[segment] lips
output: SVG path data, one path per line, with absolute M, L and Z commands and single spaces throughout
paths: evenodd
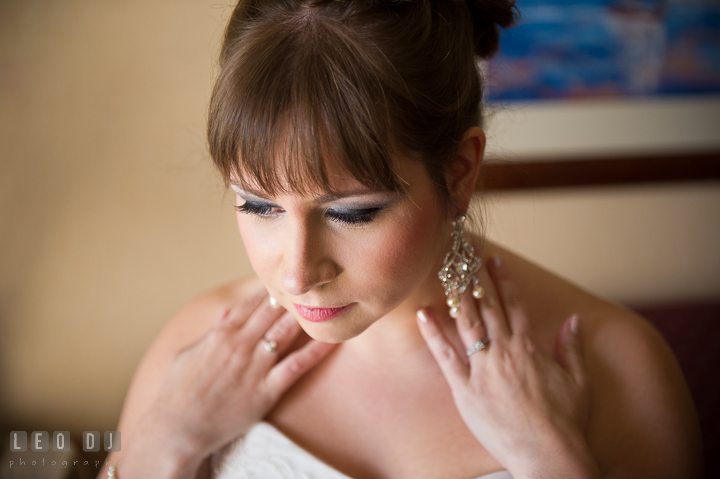
M 299 315 L 308 321 L 313 322 L 324 322 L 335 318 L 343 313 L 352 306 L 353 303 L 341 307 L 333 308 L 312 308 L 292 303 Z

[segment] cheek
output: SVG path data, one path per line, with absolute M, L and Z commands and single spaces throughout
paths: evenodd
M 271 235 L 261 234 L 262 229 L 258 228 L 257 221 L 250 217 L 242 213 L 238 213 L 237 218 L 237 224 L 244 247 L 254 271 L 263 282 L 267 284 L 268 278 L 265 271 L 272 271 L 274 258 L 273 252 L 277 250 L 273 242 Z
M 427 264 L 428 254 L 432 254 L 432 246 L 435 242 L 435 228 L 426 222 L 410 220 L 399 228 L 396 228 L 392 235 L 388 235 L 385 243 L 386 247 L 380 249 L 380 260 L 384 274 L 393 277 L 403 277 L 416 273 L 419 267 Z
M 377 297 L 384 297 L 386 301 L 396 304 L 426 279 L 441 258 L 444 244 L 441 237 L 441 221 L 439 209 L 431 205 L 419 211 L 415 211 L 395 218 L 392 223 L 382 228 L 377 235 L 354 252 L 354 261 L 364 273 L 363 279 L 374 291 L 367 291 Z

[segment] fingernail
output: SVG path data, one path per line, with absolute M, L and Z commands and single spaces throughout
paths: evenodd
M 577 314 L 573 314 L 570 320 L 570 328 L 572 333 L 576 335 L 579 334 L 580 330 L 580 324 L 579 317 Z
M 276 309 L 280 308 L 280 306 L 277 300 L 277 299 L 272 296 L 269 296 L 269 300 L 268 300 L 271 307 L 271 308 Z
M 502 266 L 502 261 L 500 257 L 497 253 L 494 253 L 492 259 L 495 267 L 498 268 Z
M 423 310 L 419 310 L 417 313 L 417 316 L 419 320 L 423 323 L 427 323 L 428 321 L 428 319 L 424 311 Z
M 219 313 L 216 319 L 216 322 L 219 323 L 223 322 L 225 318 L 229 315 L 230 309 L 224 308 L 219 312 Z

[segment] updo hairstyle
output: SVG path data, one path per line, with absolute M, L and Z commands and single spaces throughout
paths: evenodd
M 404 154 L 422 163 L 447 207 L 450 199 L 446 181 L 446 164 L 455 154 L 466 129 L 481 124 L 482 83 L 475 58 L 488 59 L 498 50 L 500 27 L 509 28 L 517 17 L 513 0 L 239 0 L 228 23 L 220 56 L 220 69 L 209 107 L 208 136 L 210 153 L 225 182 L 237 182 L 244 187 L 258 187 L 272 195 L 289 190 L 303 195 L 317 190 L 332 193 L 327 166 L 329 161 L 371 189 L 404 192 L 404 186 L 393 169 L 392 154 Z

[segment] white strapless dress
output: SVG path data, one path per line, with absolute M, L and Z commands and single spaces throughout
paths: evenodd
M 348 476 L 332 468 L 309 453 L 293 442 L 271 424 L 262 422 L 257 424 L 244 436 L 232 442 L 211 457 L 212 475 L 213 479 L 353 479 Z M 512 479 L 511 475 L 506 471 L 499 471 L 476 479 Z

